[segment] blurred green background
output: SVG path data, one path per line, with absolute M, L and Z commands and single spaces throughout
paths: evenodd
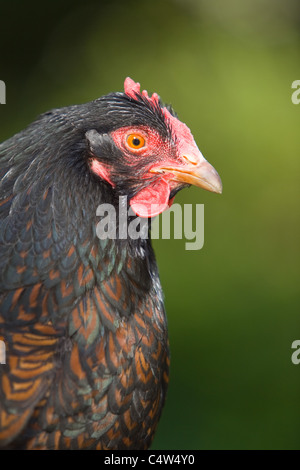
M 180 192 L 175 202 L 205 204 L 205 244 L 201 251 L 185 251 L 185 240 L 155 240 L 154 244 L 166 299 L 171 345 L 171 378 L 167 401 L 152 448 L 157 449 L 300 449 L 300 365 L 291 363 L 292 341 L 300 339 L 299 296 L 300 227 L 299 206 L 300 106 L 291 102 L 291 83 L 300 78 L 300 5 L 298 0 L 243 0 L 84 1 L 54 1 L 48 2 L 1 1 L 0 60 L 0 77 L 7 85 L 7 104 L 0 106 L 0 140 L 4 140 L 22 128 L 47 109 L 88 101 L 112 91 L 122 91 L 124 78 L 129 75 L 150 92 L 157 91 L 164 101 L 173 105 L 179 116 L 191 129 L 202 153 L 217 169 L 223 181 L 224 190 L 221 196 L 193 188 Z

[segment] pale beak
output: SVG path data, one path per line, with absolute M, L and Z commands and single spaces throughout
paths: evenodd
M 169 173 L 172 175 L 170 179 L 174 181 L 191 184 L 209 191 L 221 194 L 222 192 L 222 183 L 219 175 L 212 165 L 207 162 L 204 158 L 196 162 L 194 156 L 192 157 L 185 156 L 184 158 L 189 162 L 189 164 L 180 166 L 174 165 L 152 168 L 149 172 L 160 173 Z

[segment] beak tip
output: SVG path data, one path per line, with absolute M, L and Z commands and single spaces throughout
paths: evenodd
M 222 182 L 220 177 L 216 170 L 209 164 L 209 172 L 206 178 L 206 180 L 209 184 L 210 187 L 204 188 L 207 189 L 218 194 L 222 194 L 223 188 Z
M 220 183 L 216 188 L 215 192 L 218 194 L 222 194 L 223 190 L 223 187 L 221 181 L 220 182 Z

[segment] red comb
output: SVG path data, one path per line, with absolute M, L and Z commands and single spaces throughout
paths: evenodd
M 124 88 L 125 94 L 134 99 L 136 99 L 136 95 L 143 95 L 147 100 L 151 102 L 155 105 L 155 104 L 159 105 L 159 97 L 157 93 L 153 93 L 151 99 L 149 96 L 147 91 L 146 90 L 140 91 L 140 83 L 136 82 L 135 82 L 129 77 L 127 77 L 124 82 Z
M 193 137 L 189 128 L 177 118 L 171 114 L 169 110 L 165 107 L 163 107 L 162 110 L 165 118 L 169 123 L 171 127 L 176 134 L 178 138 L 179 144 L 180 146 L 185 145 L 185 141 L 193 141 Z M 159 97 L 157 93 L 153 93 L 151 99 L 148 95 L 147 90 L 140 91 L 140 83 L 133 81 L 130 77 L 126 77 L 124 84 L 124 90 L 127 95 L 132 98 L 136 100 L 136 95 L 142 95 L 150 102 L 155 105 L 159 105 Z

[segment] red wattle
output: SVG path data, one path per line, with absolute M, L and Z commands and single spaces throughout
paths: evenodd
M 170 188 L 168 182 L 162 178 L 161 179 L 152 183 L 148 186 L 140 191 L 130 200 L 130 204 L 132 208 L 136 215 L 140 217 L 145 218 L 153 217 L 159 214 L 169 207 Z

